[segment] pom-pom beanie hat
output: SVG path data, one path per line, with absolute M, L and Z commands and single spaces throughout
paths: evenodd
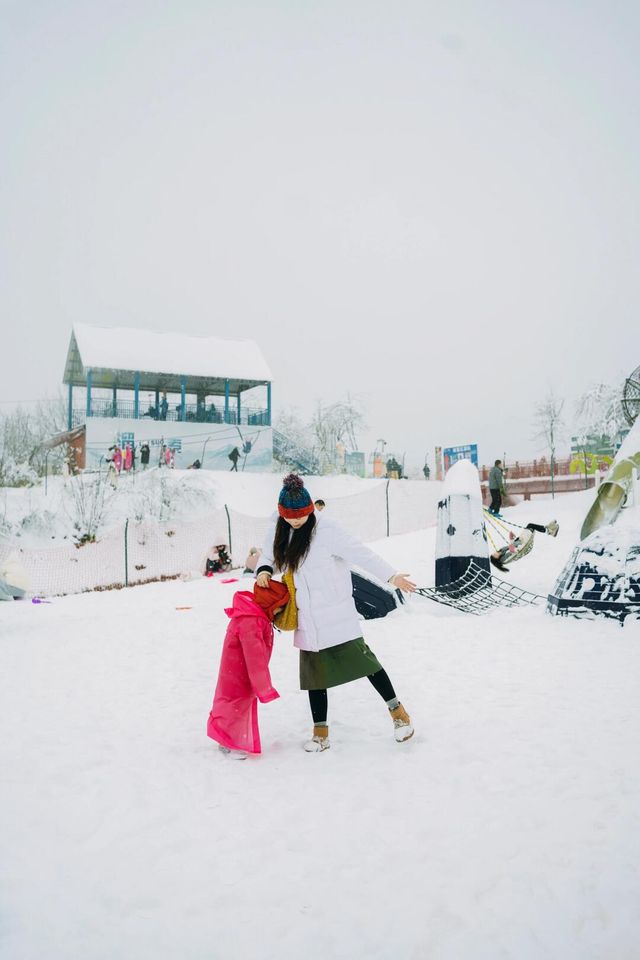
M 281 517 L 288 519 L 297 519 L 308 515 L 315 511 L 314 505 L 310 495 L 304 486 L 304 482 L 300 476 L 292 473 L 283 478 L 283 485 L 278 502 L 278 511 Z

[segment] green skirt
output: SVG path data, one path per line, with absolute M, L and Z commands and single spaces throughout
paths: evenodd
M 346 683 L 372 674 L 382 669 L 381 665 L 362 637 L 315 652 L 300 650 L 300 690 L 324 689 Z

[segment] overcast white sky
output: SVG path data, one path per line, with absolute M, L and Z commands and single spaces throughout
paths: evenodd
M 640 361 L 640 123 L 640 5 L 634 0 L 480 0 L 225 2 L 215 0 L 50 2 L 0 0 L 0 307 L 2 318 L 0 402 L 54 395 L 60 387 L 71 325 L 74 321 L 257 339 L 274 371 L 274 403 L 310 411 L 317 398 L 335 399 L 350 391 L 365 405 L 372 441 L 379 437 L 417 462 L 435 444 L 480 443 L 480 460 L 526 458 L 542 451 L 531 439 L 533 404 L 551 385 L 570 402 L 591 382 L 629 373 Z

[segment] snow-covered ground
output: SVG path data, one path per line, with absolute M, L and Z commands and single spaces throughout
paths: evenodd
M 282 699 L 260 708 L 264 755 L 239 763 L 228 762 L 204 735 L 226 620 L 223 609 L 238 585 L 203 579 L 55 599 L 51 604 L 7 603 L 0 605 L 0 694 L 2 709 L 0 955 L 5 960 L 266 960 L 347 960 L 637 960 L 640 940 L 640 775 L 635 757 L 640 736 L 640 625 L 550 618 L 541 606 L 470 618 L 417 597 L 386 620 L 367 623 L 363 630 L 415 720 L 416 736 L 406 744 L 395 744 L 385 709 L 365 679 L 330 692 L 331 751 L 307 756 L 300 747 L 310 728 L 306 696 L 297 689 L 297 657 L 288 634 L 278 636 L 271 670 Z M 556 515 L 562 526 L 557 540 L 537 535 L 534 551 L 512 568 L 509 580 L 546 594 L 569 554 L 592 493 L 522 504 L 506 513 L 514 519 L 544 521 Z M 374 547 L 421 583 L 433 583 L 433 529 L 377 542 Z M 236 507 L 251 513 L 248 496 Z

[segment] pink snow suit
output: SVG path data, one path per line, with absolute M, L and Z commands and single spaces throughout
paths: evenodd
M 124 456 L 124 467 L 125 471 L 129 471 L 132 466 L 132 450 L 129 444 L 128 446 L 127 444 Z
M 268 666 L 273 647 L 273 627 L 267 615 L 249 591 L 239 591 L 234 595 L 233 606 L 225 611 L 231 619 L 225 635 L 213 705 L 208 720 L 207 735 L 225 747 L 257 754 L 261 752 L 257 710 L 257 701 L 266 703 L 280 697 L 272 685 Z
M 122 466 L 122 451 L 117 445 L 113 453 L 113 460 L 114 466 L 117 472 L 120 473 Z

